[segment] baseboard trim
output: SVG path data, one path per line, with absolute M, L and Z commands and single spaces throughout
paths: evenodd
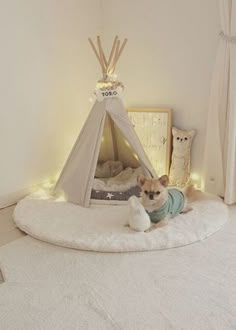
M 0 209 L 5 208 L 12 205 L 17 203 L 19 200 L 23 198 L 33 190 L 30 188 L 26 188 L 15 192 L 13 192 L 9 194 L 0 196 Z
M 31 193 L 32 193 L 40 188 L 42 188 L 50 182 L 51 181 L 47 181 L 27 188 L 22 189 L 12 193 L 0 196 L 0 209 L 2 209 L 10 206 L 15 204 L 21 200 L 23 198 Z

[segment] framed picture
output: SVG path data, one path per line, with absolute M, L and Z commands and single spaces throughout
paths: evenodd
M 171 109 L 151 108 L 128 108 L 128 115 L 142 144 L 142 145 L 152 164 L 157 173 L 158 176 L 169 174 L 170 163 L 171 149 L 171 136 L 172 118 L 172 114 Z

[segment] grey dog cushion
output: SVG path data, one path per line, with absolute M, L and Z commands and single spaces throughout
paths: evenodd
M 91 199 L 102 200 L 109 200 L 126 201 L 132 196 L 134 195 L 140 198 L 141 190 L 139 186 L 136 186 L 122 192 L 114 191 L 108 191 L 96 190 L 92 190 L 91 195 Z

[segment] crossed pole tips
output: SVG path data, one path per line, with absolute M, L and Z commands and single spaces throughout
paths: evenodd
M 115 36 L 111 50 L 108 59 L 105 55 L 104 51 L 102 47 L 101 40 L 100 36 L 97 36 L 97 47 L 96 49 L 95 45 L 91 39 L 92 38 L 88 38 L 90 44 L 95 54 L 95 55 L 99 62 L 102 70 L 103 76 L 103 80 L 106 80 L 108 75 L 112 75 L 114 72 L 119 59 L 121 55 L 128 40 L 126 37 L 121 45 L 121 43 L 118 37 L 119 36 Z

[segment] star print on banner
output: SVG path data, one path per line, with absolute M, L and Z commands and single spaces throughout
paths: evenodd
M 107 194 L 106 198 L 111 199 L 114 195 L 110 193 L 107 193 Z

